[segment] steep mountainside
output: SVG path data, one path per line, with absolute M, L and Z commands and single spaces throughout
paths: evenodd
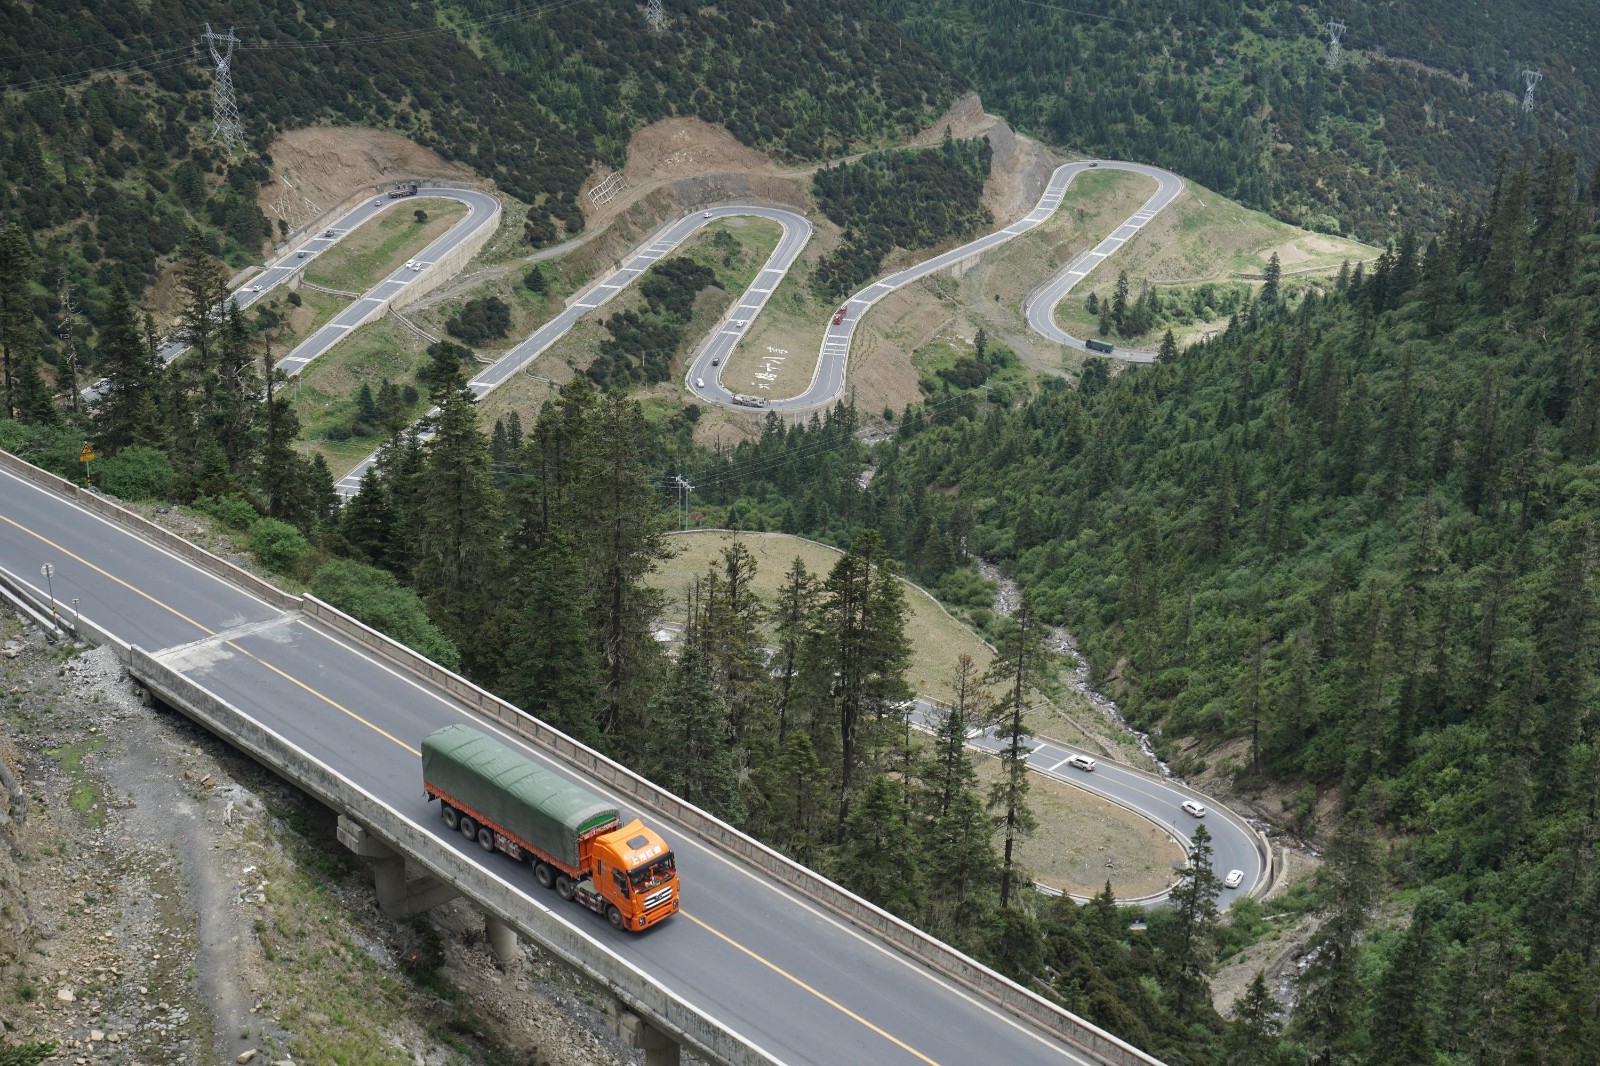
M 53 294 L 64 272 L 93 323 L 113 283 L 141 291 L 194 222 L 214 231 L 213 249 L 238 264 L 255 255 L 270 231 L 255 204 L 256 187 L 271 175 L 262 151 L 278 131 L 314 124 L 367 124 L 394 129 L 466 166 L 530 206 L 525 233 L 537 245 L 581 229 L 578 190 L 597 160 L 620 166 L 630 132 L 664 116 L 687 114 L 725 125 L 745 142 L 788 158 L 811 158 L 908 133 L 929 121 L 954 98 L 956 82 L 939 63 L 883 19 L 837 0 L 815 0 L 796 13 L 774 0 L 749 0 L 671 13 L 662 35 L 652 35 L 638 6 L 597 3 L 514 8 L 486 1 L 389 3 L 337 0 L 317 5 L 315 17 L 293 0 L 267 0 L 230 10 L 189 0 L 103 0 L 87 6 L 0 4 L 0 170 L 7 182 L 0 209 L 30 232 L 41 259 L 38 317 L 54 324 Z M 219 33 L 231 25 L 242 42 L 231 67 L 249 150 L 228 159 L 210 139 L 211 61 L 194 42 L 208 20 Z
M 1279 0 L 1190 0 L 1158 10 L 1127 0 L 1087 0 L 1064 7 L 1021 0 L 880 0 L 880 9 L 966 76 L 991 110 L 1052 142 L 1164 166 L 1297 223 L 1381 243 L 1401 224 L 1438 231 L 1450 210 L 1485 191 L 1501 151 L 1566 144 L 1590 166 L 1600 153 L 1600 133 L 1592 119 L 1600 93 L 1600 45 L 1590 27 L 1592 5 L 1576 0 L 1498 6 L 1429 0 L 1400 4 L 1346 3 L 1335 12 Z M 1331 14 L 1345 21 L 1344 60 L 1337 70 L 1327 69 L 1325 23 Z M 1524 67 L 1545 71 L 1531 115 L 1520 110 Z

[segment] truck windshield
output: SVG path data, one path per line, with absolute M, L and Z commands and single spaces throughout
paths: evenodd
M 671 879 L 674 875 L 675 863 L 673 853 L 669 852 L 643 865 L 635 868 L 628 873 L 633 888 L 637 891 L 650 889 Z

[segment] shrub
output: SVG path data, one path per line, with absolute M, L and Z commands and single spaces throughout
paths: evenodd
M 312 593 L 318 597 L 444 666 L 454 670 L 459 664 L 459 654 L 454 644 L 429 618 L 421 600 L 414 591 L 401 586 L 390 572 L 349 560 L 334 559 L 320 567 L 311 582 Z
M 230 494 L 223 496 L 203 496 L 196 499 L 193 504 L 196 509 L 217 519 L 230 529 L 241 531 L 249 530 L 261 516 L 253 504 L 243 496 L 236 494 Z
M 166 454 L 159 449 L 140 445 L 128 446 L 99 464 L 95 472 L 101 488 L 108 493 L 126 499 L 161 499 L 167 497 L 175 477 L 175 472 Z
M 272 572 L 286 573 L 306 554 L 310 547 L 304 536 L 293 525 L 271 518 L 260 518 L 250 528 L 249 542 L 250 548 L 262 565 Z

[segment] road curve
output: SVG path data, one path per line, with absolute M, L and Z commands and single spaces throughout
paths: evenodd
M 381 194 L 363 201 L 330 224 L 287 251 L 228 297 L 228 301 L 243 311 L 308 266 L 319 255 L 325 253 L 356 228 L 393 206 L 425 199 L 450 199 L 466 204 L 469 214 L 425 249 L 415 261 L 426 269 L 495 216 L 499 203 L 490 195 L 473 190 L 423 186 L 415 195 L 393 200 Z M 360 307 L 368 317 L 375 312 L 364 304 L 385 304 L 423 273 L 402 267 L 376 286 L 327 325 L 298 346 L 278 365 L 291 375 L 337 342 L 352 326 L 342 324 Z M 189 346 L 178 340 L 169 340 L 158 350 L 164 365 L 171 362 L 185 352 Z
M 585 315 L 609 301 L 661 259 L 670 254 L 692 235 L 717 219 L 742 216 L 762 218 L 777 222 L 783 229 L 782 237 L 760 272 L 699 355 L 691 362 L 691 376 L 697 367 L 710 368 L 713 360 L 723 360 L 811 238 L 812 226 L 801 214 L 782 209 L 752 205 L 729 205 L 689 214 L 662 230 L 650 242 L 600 282 L 580 292 L 564 310 L 467 383 L 476 398 L 481 399 L 516 374 L 569 331 Z M 375 451 L 335 483 L 337 492 L 347 500 L 357 494 L 362 476 L 375 462 L 379 451 Z M 721 389 L 727 403 L 732 404 L 732 393 Z
M 1158 181 L 1157 193 L 1109 237 L 1046 283 L 1029 304 L 1030 325 L 1050 339 L 1082 349 L 1085 345 L 1056 328 L 1048 316 L 1070 288 L 1167 206 L 1183 188 L 1182 179 L 1164 170 L 1140 164 L 1111 161 L 1065 163 L 1054 171 L 1034 209 L 1009 226 L 874 282 L 845 301 L 840 322 L 827 325 L 811 381 L 803 392 L 790 398 L 767 400 L 766 409 L 782 411 L 802 410 L 833 402 L 842 394 L 847 376 L 848 355 L 856 328 L 871 307 L 894 292 L 929 275 L 985 253 L 1044 223 L 1055 213 L 1075 175 L 1094 168 L 1122 170 L 1147 175 Z M 703 376 L 692 371 L 688 378 L 691 393 L 708 402 L 731 405 L 731 395 L 717 380 L 696 385 Z M 1031 316 L 1034 305 L 1044 307 L 1044 326 L 1035 323 Z M 1128 353 L 1121 356 L 1136 361 L 1154 361 L 1150 353 Z
M 1133 350 L 1118 350 L 1112 353 L 1097 353 L 1089 350 L 1084 340 L 1073 337 L 1055 325 L 1054 311 L 1072 288 L 1131 238 L 1175 199 L 1183 189 L 1183 179 L 1163 169 L 1146 165 L 1108 160 L 1095 163 L 1075 163 L 1059 169 L 1056 175 L 1068 170 L 1067 181 L 1084 170 L 1097 165 L 1101 169 L 1138 173 L 1155 179 L 1159 184 L 1157 190 L 1142 207 L 1095 247 L 1073 259 L 1031 294 L 1024 304 L 1024 313 L 1030 328 L 1050 340 L 1092 354 L 1106 354 L 1129 362 L 1154 363 L 1156 353 Z
M 420 199 L 447 199 L 466 204 L 469 214 L 410 260 L 416 266 L 404 265 L 379 282 L 296 347 L 277 364 L 287 376 L 294 376 L 360 325 L 384 311 L 390 302 L 462 243 L 498 218 L 499 203 L 492 195 L 474 190 L 425 187 L 412 196 L 392 200 L 380 195 L 357 206 L 324 231 L 335 236 L 317 235 L 272 269 L 284 270 L 284 263 L 294 264 L 289 271 L 306 266 L 316 255 L 329 249 L 340 237 L 398 204 L 409 205 Z

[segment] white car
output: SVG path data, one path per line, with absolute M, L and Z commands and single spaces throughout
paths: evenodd
M 1233 869 L 1228 872 L 1223 882 L 1225 887 L 1231 889 L 1239 887 L 1242 883 L 1244 876 L 1243 870 Z
M 254 285 L 246 287 L 245 291 L 251 293 L 259 293 L 263 291 L 263 286 L 259 285 Z
M 411 268 L 413 272 L 417 272 L 423 269 L 424 264 L 419 262 L 411 264 Z
M 713 217 L 712 212 L 708 211 L 704 212 L 702 217 L 705 219 L 709 219 Z
M 373 202 L 373 206 L 376 207 L 380 206 L 385 202 L 381 199 L 378 199 Z
M 1193 800 L 1185 800 L 1181 805 L 1182 810 L 1194 817 L 1198 818 L 1205 816 L 1207 812 L 1205 806 Z
M 1073 754 L 1066 759 L 1066 764 L 1076 769 L 1088 772 L 1093 772 L 1096 767 L 1096 761 L 1092 758 L 1086 755 L 1080 754 Z
M 697 378 L 695 383 L 695 387 L 701 389 L 705 389 L 703 378 Z

